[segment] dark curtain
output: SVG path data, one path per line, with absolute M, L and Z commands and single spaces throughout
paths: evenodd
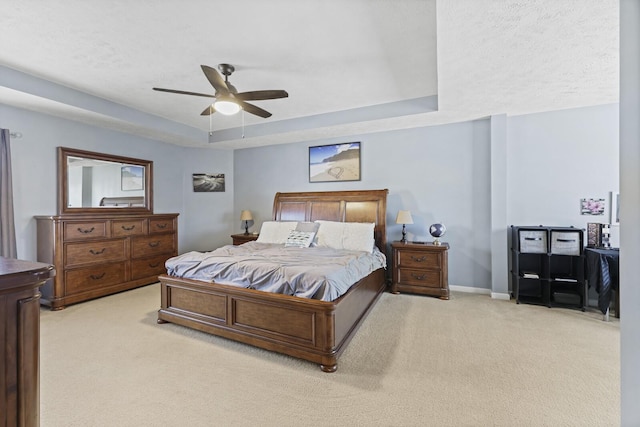
M 0 129 L 1 142 L 0 143 L 0 256 L 11 258 L 17 258 L 16 240 L 14 218 L 13 198 L 12 191 L 12 180 L 10 146 L 10 131 L 7 129 Z

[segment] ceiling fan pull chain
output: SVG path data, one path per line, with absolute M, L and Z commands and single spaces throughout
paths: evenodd
M 245 126 L 245 112 L 243 108 L 242 111 L 242 139 L 246 138 L 245 137 L 245 132 L 244 134 Z
M 212 118 L 213 114 L 210 114 L 209 117 L 209 135 L 211 136 L 213 135 L 212 122 Z

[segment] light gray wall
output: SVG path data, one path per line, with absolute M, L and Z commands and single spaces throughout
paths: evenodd
M 490 285 L 490 201 L 489 197 L 490 167 L 489 119 L 472 122 L 355 136 L 348 139 L 337 139 L 237 150 L 234 159 L 235 189 L 235 210 L 237 218 L 243 208 L 254 212 L 255 224 L 251 231 L 258 231 L 262 222 L 271 219 L 273 198 L 276 192 L 349 190 L 362 189 L 389 189 L 387 216 L 388 240 L 400 240 L 401 226 L 394 223 L 398 210 L 410 210 L 415 224 L 406 226 L 410 240 L 433 240 L 428 233 L 429 224 L 440 221 L 448 227 L 444 240 L 450 243 L 449 266 L 449 284 L 488 289 Z M 308 183 L 308 146 L 354 141 L 361 141 L 361 181 L 336 183 Z
M 63 146 L 123 156 L 146 159 L 154 161 L 154 212 L 159 213 L 179 213 L 179 251 L 195 250 L 228 242 L 229 224 L 220 220 L 233 211 L 232 152 L 207 149 L 190 149 L 130 135 L 0 104 L 0 127 L 23 134 L 20 139 L 13 138 L 11 143 L 15 220 L 18 253 L 18 257 L 27 260 L 36 260 L 36 234 L 35 215 L 53 215 L 57 213 L 57 156 L 56 147 Z M 226 193 L 207 193 L 202 197 L 194 197 L 189 191 L 191 184 L 191 172 L 210 171 L 226 172 L 229 177 Z M 203 212 L 209 213 L 212 221 L 207 221 Z
M 616 103 L 600 106 L 510 117 L 508 121 L 508 170 L 507 175 L 508 223 L 515 225 L 540 225 L 585 227 L 588 222 L 609 222 L 609 192 L 619 190 L 619 156 L 618 107 Z M 602 216 L 585 216 L 580 214 L 580 198 L 605 198 L 607 205 L 606 214 Z
M 620 76 L 620 170 L 621 210 L 620 214 L 621 240 L 620 267 L 621 339 L 621 426 L 628 427 L 640 425 L 640 363 L 640 289 L 638 278 L 638 262 L 640 258 L 640 80 L 640 52 L 638 40 L 640 40 L 640 2 L 636 0 L 621 0 L 620 5 L 620 55 L 621 59 Z

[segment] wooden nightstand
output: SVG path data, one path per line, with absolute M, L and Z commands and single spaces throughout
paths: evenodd
M 435 245 L 431 242 L 419 243 L 394 241 L 392 244 L 393 260 L 392 274 L 393 278 L 391 291 L 395 294 L 404 292 L 436 296 L 445 300 L 449 299 L 448 272 L 448 244 Z
M 259 235 L 257 234 L 247 234 L 241 233 L 243 234 L 235 234 L 231 235 L 231 237 L 233 241 L 233 245 L 240 245 L 247 242 L 257 240 L 257 239 Z

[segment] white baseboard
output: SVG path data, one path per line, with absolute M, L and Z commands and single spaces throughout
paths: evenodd
M 490 295 L 492 299 L 509 300 L 511 299 L 509 293 L 501 293 L 493 292 L 489 289 L 463 286 L 454 285 L 450 285 L 449 287 L 451 291 L 452 291 L 481 294 Z

